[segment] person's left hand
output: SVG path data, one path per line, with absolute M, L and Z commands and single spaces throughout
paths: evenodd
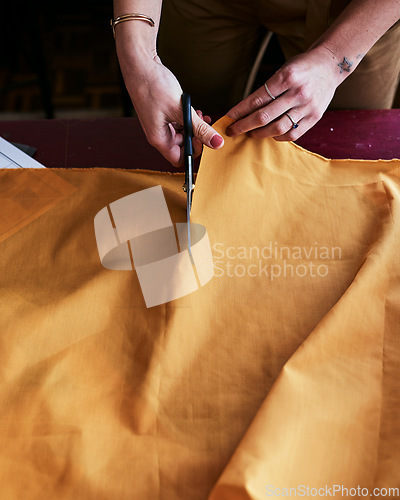
M 274 137 L 278 141 L 292 141 L 297 139 L 313 126 L 322 116 L 332 99 L 337 86 L 343 81 L 345 75 L 341 75 L 336 58 L 327 48 L 320 46 L 294 57 L 290 60 L 267 81 L 268 88 L 275 100 L 270 97 L 265 87 L 261 87 L 229 111 L 227 115 L 236 121 L 226 129 L 227 135 L 232 137 L 247 132 L 251 137 L 258 138 Z M 287 114 L 287 112 L 298 126 L 294 127 L 292 121 Z

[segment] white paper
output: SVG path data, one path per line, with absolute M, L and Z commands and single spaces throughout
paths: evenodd
M 14 146 L 4 139 L 0 137 L 0 168 L 45 168 L 44 166 Z

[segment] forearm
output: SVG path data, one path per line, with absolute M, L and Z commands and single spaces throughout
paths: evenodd
M 137 64 L 144 64 L 149 58 L 154 59 L 157 54 L 156 47 L 157 35 L 160 22 L 162 0 L 114 0 L 114 18 L 127 14 L 136 13 L 143 14 L 152 18 L 155 23 L 154 27 L 143 21 L 129 21 L 118 24 L 115 28 L 115 37 L 117 52 L 120 61 L 123 65 L 125 60 L 129 60 L 129 64 L 132 68 Z
M 353 0 L 330 27 L 308 50 L 319 50 L 327 52 L 332 59 L 332 62 L 335 66 L 339 84 L 355 69 L 369 50 L 381 37 L 400 17 L 400 0 L 379 0 L 379 8 L 376 7 L 376 0 Z

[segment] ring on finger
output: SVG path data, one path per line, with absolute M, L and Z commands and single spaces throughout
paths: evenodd
M 272 94 L 269 89 L 267 85 L 267 83 L 265 83 L 264 86 L 269 96 L 274 100 L 276 99 Z
M 286 113 L 285 113 L 288 118 L 289 118 L 292 123 L 292 128 L 293 130 L 297 128 L 299 125 L 292 117 L 287 111 Z
M 298 128 L 299 125 L 298 124 L 292 117 L 289 113 L 285 113 L 288 117 L 292 123 L 292 128 L 293 130 L 297 128 Z M 276 97 L 273 96 L 268 87 L 267 82 L 264 85 L 266 91 L 270 97 L 274 100 L 276 100 Z

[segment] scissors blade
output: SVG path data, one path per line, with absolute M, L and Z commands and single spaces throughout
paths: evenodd
M 185 173 L 185 178 L 184 191 L 186 191 L 187 201 L 187 226 L 188 248 L 190 257 L 193 262 L 191 251 L 191 240 L 190 217 L 193 190 L 194 186 L 193 181 L 193 146 L 192 142 L 193 136 L 193 130 L 191 110 L 191 101 L 190 94 L 184 93 L 182 96 L 183 120 L 184 130 L 184 151 Z

